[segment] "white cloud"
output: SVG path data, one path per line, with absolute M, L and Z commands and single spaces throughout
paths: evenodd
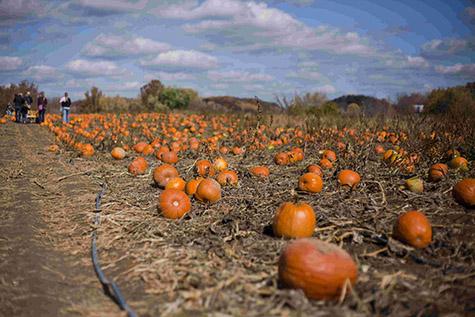
M 143 66 L 160 66 L 171 67 L 188 68 L 186 67 L 195 68 L 200 68 L 204 69 L 215 68 L 219 66 L 217 58 L 197 51 L 192 50 L 188 51 L 180 50 L 176 50 L 158 54 L 155 58 L 149 59 L 142 59 L 138 62 Z
M 320 73 L 316 71 L 312 71 L 307 69 L 301 69 L 297 72 L 292 72 L 286 75 L 287 78 L 303 79 L 313 81 L 325 81 L 325 82 L 329 81 L 328 77 L 327 77 Z
M 275 80 L 275 77 L 266 74 L 258 73 L 253 73 L 233 71 L 226 72 L 208 71 L 208 78 L 213 81 L 228 82 L 267 82 Z
M 428 55 L 443 55 L 457 53 L 465 51 L 469 54 L 473 54 L 473 49 L 475 49 L 475 42 L 473 38 L 466 38 L 468 39 L 457 37 L 449 37 L 441 39 L 435 39 L 425 43 L 421 45 L 421 54 Z
M 211 87 L 217 89 L 225 89 L 229 87 L 229 84 L 212 84 Z
M 246 85 L 242 86 L 245 87 L 243 88 L 249 91 L 261 90 L 265 90 L 265 87 L 263 85 L 255 84 L 253 85 Z
M 13 56 L 0 56 L 0 71 L 6 71 L 15 70 L 19 68 L 23 65 L 23 59 L 19 57 Z
M 65 69 L 71 72 L 87 75 L 94 76 L 107 76 L 122 75 L 126 73 L 125 69 L 121 68 L 116 64 L 112 62 L 107 61 L 97 62 L 92 62 L 85 60 L 79 59 L 69 62 L 65 67 Z
M 115 85 L 111 85 L 107 87 L 107 90 L 121 91 L 126 90 L 136 90 L 140 89 L 141 85 L 139 82 L 135 81 L 133 82 L 127 82 L 120 84 Z
M 465 64 L 457 63 L 457 64 L 450 66 L 446 66 L 442 65 L 436 66 L 436 71 L 442 74 L 451 75 L 456 75 L 464 77 L 475 77 L 475 65 L 474 63 L 470 64 Z
M 413 56 L 408 56 L 407 59 L 407 61 L 403 63 L 403 67 L 407 67 L 424 68 L 428 68 L 429 66 L 429 64 L 423 57 L 419 56 L 411 57 Z
M 62 75 L 58 73 L 57 69 L 54 68 L 49 66 L 43 65 L 39 65 L 37 66 L 32 66 L 27 69 L 27 70 L 23 72 L 23 75 L 36 80 L 39 81 L 45 81 L 54 80 L 62 77 Z
M 0 18 L 13 19 L 23 18 L 27 17 L 31 13 L 37 11 L 40 7 L 39 1 L 35 0 L 3 0 L 0 4 Z
M 128 55 L 151 54 L 170 50 L 171 48 L 170 44 L 155 41 L 145 38 L 139 37 L 127 39 L 120 36 L 99 34 L 92 42 L 87 44 L 84 49 L 84 54 L 90 56 L 109 56 Z
M 162 72 L 158 72 L 156 73 L 146 74 L 143 79 L 146 81 L 150 81 L 154 79 L 158 79 L 162 81 L 188 81 L 197 79 L 193 76 L 193 75 L 185 73 L 174 73 Z
M 114 0 L 74 0 L 84 6 L 100 9 L 128 11 L 131 10 L 140 10 L 144 9 L 147 3 L 147 0 L 134 1 Z
M 330 84 L 326 84 L 326 85 L 318 87 L 313 88 L 312 91 L 317 92 L 323 94 L 333 94 L 336 92 L 336 88 L 332 85 Z

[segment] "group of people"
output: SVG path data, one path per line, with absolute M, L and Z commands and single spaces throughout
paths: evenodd
M 18 123 L 22 123 L 26 124 L 28 120 L 27 115 L 32 106 L 33 100 L 28 91 L 24 97 L 22 93 L 15 94 L 13 101 L 13 106 L 12 103 L 8 103 L 6 114 L 9 115 L 15 115 L 15 121 Z M 46 97 L 44 92 L 41 92 L 37 98 L 38 119 L 38 123 L 41 123 L 45 121 L 45 116 L 46 108 L 48 101 Z M 68 96 L 67 91 L 60 100 L 62 115 L 64 122 L 69 123 L 70 108 L 71 104 L 71 100 Z

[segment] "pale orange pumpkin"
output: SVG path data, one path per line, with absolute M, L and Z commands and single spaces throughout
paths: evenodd
M 357 184 L 360 182 L 360 178 L 359 174 L 353 171 L 349 170 L 342 170 L 338 175 L 338 180 L 342 186 L 347 187 L 352 189 L 356 188 Z
M 124 149 L 120 147 L 116 147 L 111 151 L 111 155 L 114 159 L 118 160 L 122 160 L 125 157 L 126 153 Z
M 323 184 L 321 177 L 319 175 L 312 173 L 306 173 L 300 177 L 298 183 L 298 188 L 301 190 L 314 193 L 319 192 L 321 192 Z
M 286 246 L 279 259 L 278 269 L 279 281 L 284 288 L 297 289 L 302 289 L 306 297 L 318 300 L 339 300 L 346 286 L 349 285 L 354 286 L 358 276 L 358 270 L 357 266 L 350 255 L 344 250 L 335 245 L 316 239 L 297 239 Z M 346 289 L 347 293 L 351 289 Z

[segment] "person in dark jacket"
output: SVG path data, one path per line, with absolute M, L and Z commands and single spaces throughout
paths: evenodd
M 24 103 L 22 106 L 21 110 L 22 120 L 25 125 L 27 122 L 27 118 L 28 110 L 32 109 L 31 108 L 31 105 L 33 101 L 32 97 L 30 96 L 30 92 L 27 92 L 26 96 L 24 98 Z
M 39 115 L 38 119 L 38 123 L 40 123 L 44 122 L 45 118 L 44 119 L 45 114 L 46 106 L 48 102 L 47 98 L 45 97 L 45 93 L 42 91 L 38 97 L 38 115 Z
M 17 94 L 16 93 L 13 102 L 15 106 L 15 122 L 20 123 L 21 119 L 21 110 L 23 103 L 24 105 L 24 100 L 21 92 Z

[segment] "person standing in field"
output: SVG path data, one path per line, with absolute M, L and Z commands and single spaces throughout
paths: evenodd
M 17 93 L 19 94 L 15 94 L 15 96 L 13 102 L 15 106 L 15 122 L 20 123 L 21 119 L 21 109 L 24 102 L 24 100 L 22 96 L 22 93 Z
M 69 119 L 71 102 L 70 97 L 69 99 L 68 94 L 69 93 L 65 92 L 64 96 L 60 99 L 61 109 L 63 116 L 63 122 L 69 123 Z
M 43 123 L 45 119 L 44 117 L 45 115 L 46 106 L 48 102 L 47 98 L 45 97 L 45 93 L 42 91 L 38 97 L 38 123 Z
M 21 112 L 22 120 L 25 125 L 27 122 L 27 116 L 28 112 L 31 108 L 31 105 L 33 101 L 32 97 L 30 96 L 30 92 L 27 92 L 25 97 L 24 98 L 24 104 L 22 105 Z

